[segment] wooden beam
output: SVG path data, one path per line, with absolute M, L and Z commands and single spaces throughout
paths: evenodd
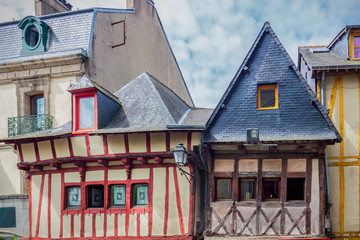
M 158 164 L 162 164 L 163 162 L 163 158 L 159 157 L 154 157 L 154 161 L 158 163 Z
M 57 163 L 53 163 L 49 165 L 52 167 L 54 167 L 58 170 L 61 170 L 61 164 Z
M 281 187 L 280 196 L 280 200 L 282 204 L 281 212 L 280 225 L 280 233 L 283 234 L 285 233 L 285 220 L 286 214 L 284 206 L 285 201 L 286 203 L 287 185 L 287 170 L 288 160 L 286 159 L 282 159 L 282 163 L 281 182 Z
M 270 146 L 269 149 L 269 153 L 273 153 L 271 154 L 277 153 L 277 146 Z
M 139 161 L 144 164 L 147 164 L 147 159 L 144 157 L 137 157 L 136 160 Z
M 300 154 L 304 153 L 305 147 L 306 146 L 298 146 L 297 151 L 297 153 L 301 153 Z
M 258 153 L 236 154 L 215 154 L 214 157 L 215 159 L 219 158 L 220 159 L 232 159 L 236 158 L 251 159 L 263 159 L 267 158 L 276 159 L 292 159 L 311 158 L 316 158 L 318 155 L 318 148 L 315 148 L 317 152 L 311 153 L 305 153 L 301 154 L 297 153 L 262 153 L 264 154 Z
M 246 154 L 247 152 L 247 151 L 244 145 L 239 145 L 238 148 L 238 152 L 241 154 Z
M 104 166 L 108 166 L 108 161 L 106 160 L 101 159 L 96 161 L 98 162 L 98 163 Z

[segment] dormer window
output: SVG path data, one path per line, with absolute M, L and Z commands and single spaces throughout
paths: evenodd
M 278 107 L 278 90 L 277 85 L 261 85 L 259 86 L 258 87 L 258 110 L 277 109 Z
M 47 50 L 47 46 L 49 31 L 49 26 L 44 22 L 37 18 L 33 16 L 29 16 L 25 18 L 18 24 L 18 26 L 22 31 L 22 47 L 21 54 L 30 54 L 35 53 L 44 52 Z
M 352 30 L 350 34 L 350 58 L 353 59 L 360 59 L 360 31 L 356 30 Z
M 92 90 L 93 91 L 86 92 L 74 93 L 73 96 L 73 107 L 74 115 L 73 113 L 74 118 L 73 129 L 75 131 L 87 131 L 97 129 L 97 100 L 97 96 L 96 91 Z

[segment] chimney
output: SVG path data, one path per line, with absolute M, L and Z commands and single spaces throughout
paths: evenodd
M 35 0 L 35 15 L 38 16 L 46 15 L 56 13 L 62 12 L 71 11 L 72 7 L 72 5 L 66 2 L 68 1 L 64 0 Z
M 126 9 L 134 9 L 134 0 L 126 0 Z

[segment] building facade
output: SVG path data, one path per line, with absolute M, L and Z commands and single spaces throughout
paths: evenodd
M 202 204 L 201 199 L 195 203 L 195 197 L 203 188 L 200 183 L 196 185 L 199 189 L 195 189 L 195 181 L 200 182 L 201 161 L 198 152 L 201 135 L 212 109 L 191 108 L 171 90 L 149 74 L 144 73 L 113 94 L 85 75 L 67 90 L 72 94 L 73 113 L 71 121 L 57 128 L 11 137 L 4 140 L 7 144 L 14 144 L 20 158 L 19 169 L 25 171 L 29 181 L 29 199 L 30 233 L 29 239 L 71 239 L 75 238 L 86 239 L 92 238 L 111 239 L 117 238 L 136 239 L 192 239 L 198 231 L 196 221 L 201 221 Z M 178 143 L 183 143 L 191 157 L 188 163 L 179 170 L 174 161 L 172 151 Z M 194 220 L 197 211 L 199 220 Z
M 325 163 L 325 145 L 341 141 L 341 137 L 327 115 L 325 110 L 298 70 L 269 24 L 266 22 L 234 78 L 208 121 L 204 139 L 203 152 L 208 164 L 208 186 L 207 228 L 206 239 L 241 239 L 245 237 L 258 238 L 275 238 L 288 239 L 299 238 L 310 239 L 327 238 L 325 215 L 326 206 Z
M 17 136 L 46 129 L 56 128 L 72 120 L 72 100 L 71 95 L 67 90 L 71 85 L 76 83 L 84 74 L 96 78 L 101 85 L 114 92 L 145 71 L 151 72 L 155 77 L 181 97 L 190 106 L 194 106 L 174 56 L 170 47 L 153 3 L 151 0 L 128 0 L 126 9 L 107 9 L 99 8 L 71 11 L 71 5 L 63 0 L 35 0 L 35 16 L 29 16 L 19 21 L 0 23 L 0 83 L 1 87 L 0 102 L 0 137 Z M 23 210 L 17 209 L 9 203 L 14 199 L 14 195 L 18 195 L 19 201 L 27 202 L 28 184 L 25 175 L 17 170 L 16 164 L 20 159 L 8 144 L 0 144 L 0 194 L 0 208 L 4 209 L 0 214 L 0 219 L 7 220 L 7 211 L 11 211 L 16 220 L 21 219 L 18 215 Z M 7 235 L 11 234 L 21 237 L 26 236 L 29 230 L 20 222 L 10 227 L 0 221 L 0 231 Z
M 359 141 L 359 93 L 360 79 L 358 70 L 360 66 L 359 61 L 359 39 L 360 27 L 356 25 L 345 26 L 329 45 L 319 46 L 309 46 L 299 47 L 299 56 L 298 63 L 300 71 L 312 87 L 312 89 L 322 103 L 328 111 L 328 115 L 334 123 L 343 138 L 343 142 L 327 147 L 327 161 L 329 176 L 329 204 L 332 205 L 328 213 L 331 217 L 332 234 L 335 239 L 359 238 L 360 231 L 359 196 L 359 159 L 360 152 Z

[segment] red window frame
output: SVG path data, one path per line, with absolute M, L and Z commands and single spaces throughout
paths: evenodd
M 96 90 L 92 90 L 90 91 L 74 93 L 73 94 L 73 132 L 79 133 L 83 133 L 98 129 L 98 122 L 97 101 L 97 92 Z M 90 97 L 94 97 L 94 125 L 93 127 L 85 128 L 80 128 L 80 99 L 84 98 L 88 98 Z

